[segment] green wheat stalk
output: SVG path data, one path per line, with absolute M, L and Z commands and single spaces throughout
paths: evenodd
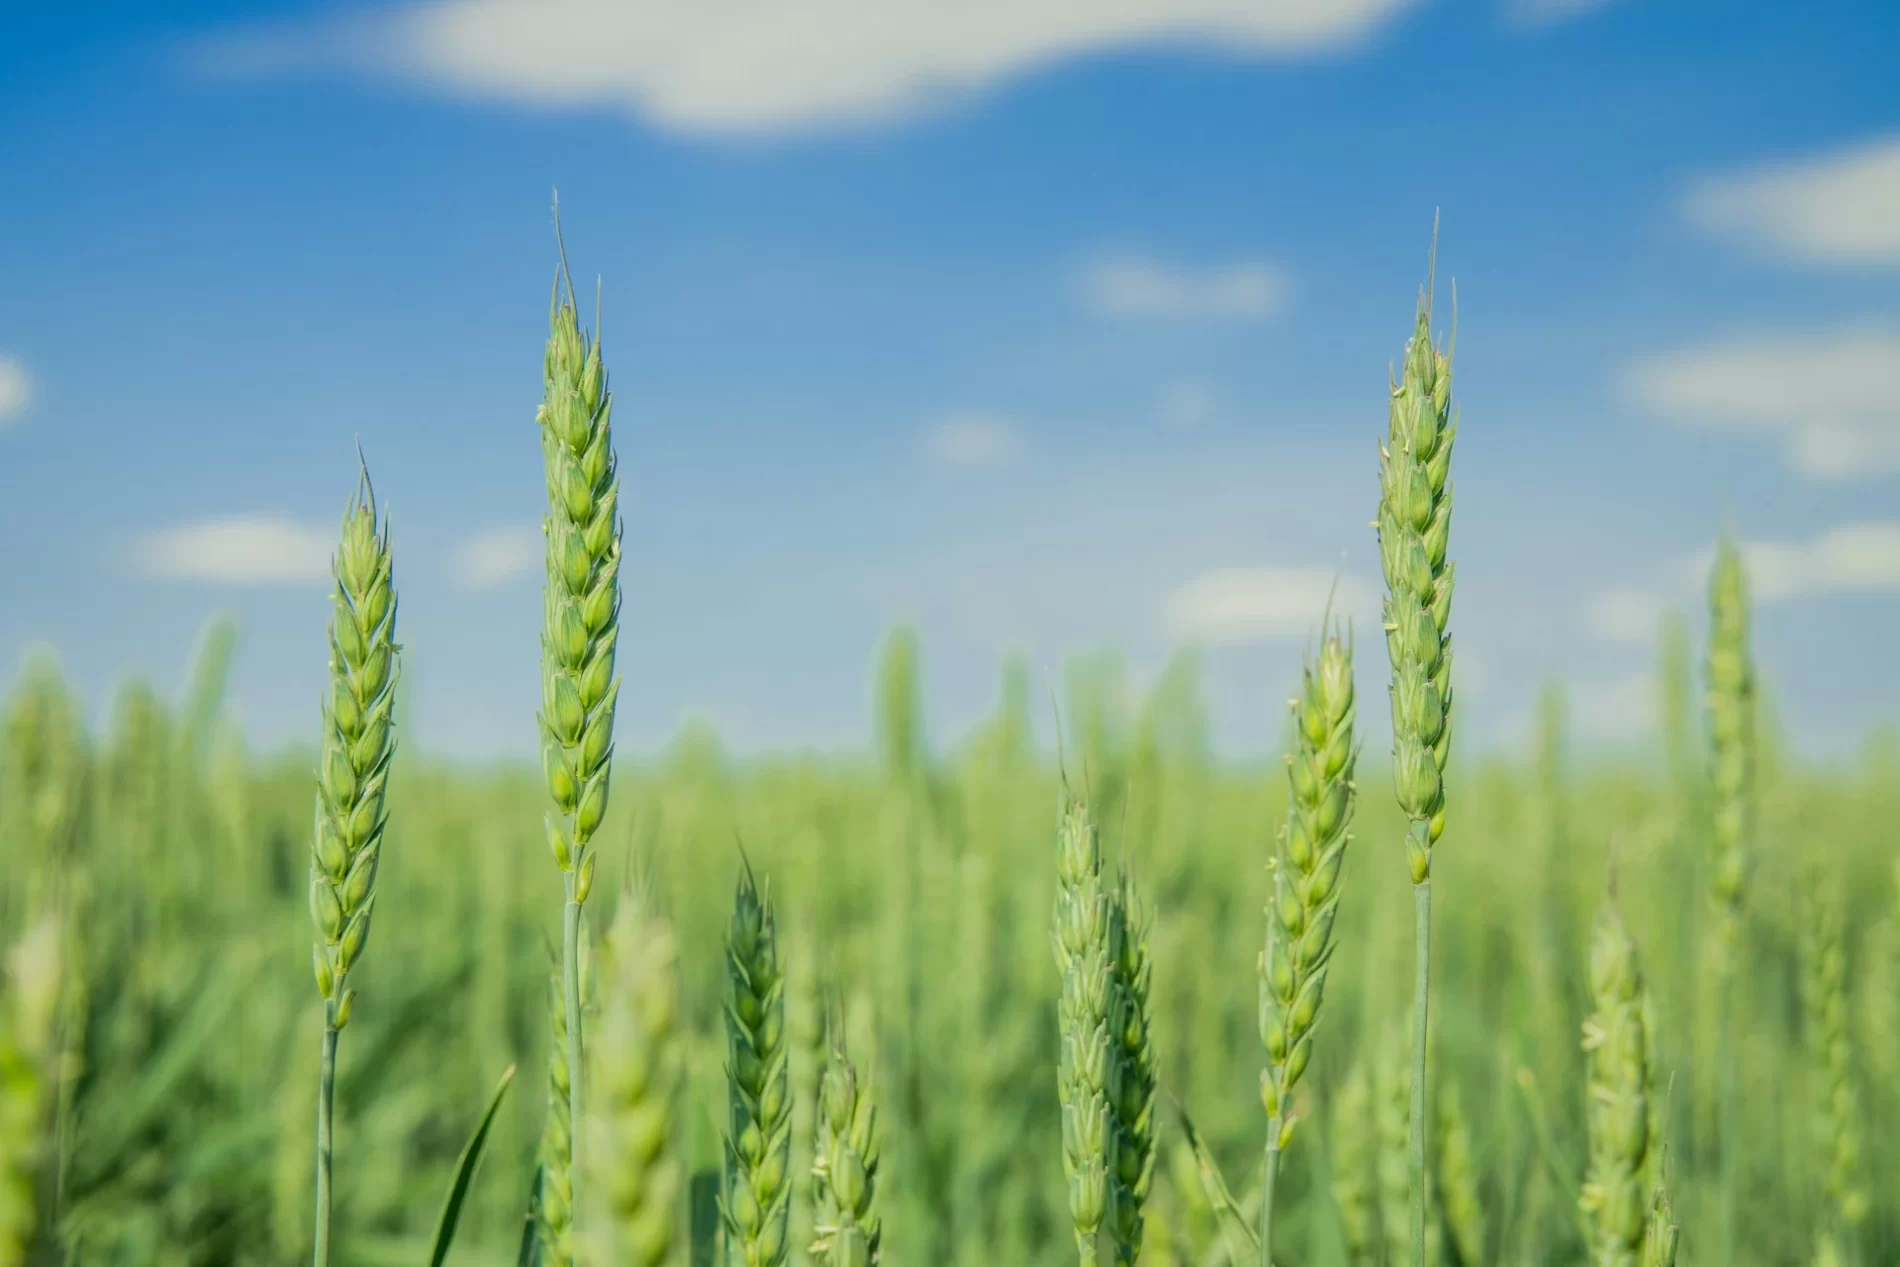
M 316 1147 L 315 1267 L 327 1267 L 330 1253 L 333 1100 L 337 1038 L 351 1017 L 355 992 L 346 981 L 366 945 L 375 898 L 375 884 L 386 827 L 386 784 L 394 747 L 393 707 L 400 649 L 394 641 L 397 603 L 393 583 L 387 518 L 380 520 L 366 470 L 343 518 L 340 546 L 332 564 L 335 584 L 330 631 L 330 690 L 322 708 L 323 740 L 310 868 L 310 903 L 317 934 L 314 955 L 315 977 L 324 1006 Z
M 1485 1212 L 1479 1192 L 1477 1162 L 1471 1127 L 1455 1082 L 1447 1081 L 1441 1086 L 1438 1101 L 1439 1118 L 1437 1172 L 1444 1209 L 1444 1220 L 1460 1262 L 1468 1267 L 1483 1263 L 1487 1236 Z
M 836 1036 L 821 1082 L 818 1103 L 818 1127 L 812 1167 L 812 1188 L 815 1203 L 811 1251 L 814 1261 L 833 1267 L 874 1267 L 880 1260 L 882 1222 L 876 1206 L 880 1153 L 876 1110 L 869 1085 L 862 1083 L 840 1036 Z
M 591 1090 L 584 1121 L 587 1207 L 579 1242 L 587 1260 L 598 1267 L 659 1267 L 670 1260 L 679 1237 L 686 1168 L 676 1139 L 680 1090 L 685 1070 L 674 938 L 667 922 L 646 908 L 640 894 L 624 893 L 600 955 L 600 1006 L 587 1056 Z
M 1822 1175 L 1831 1219 L 1837 1223 L 1844 1241 L 1867 1214 L 1868 1200 L 1860 1179 L 1861 1113 L 1853 1066 L 1853 1041 L 1849 1019 L 1846 949 L 1841 896 L 1833 883 L 1817 875 L 1806 876 L 1801 940 L 1806 1041 L 1818 1146 L 1817 1169 Z
M 574 1230 L 573 1123 L 570 1114 L 570 1054 L 564 986 L 558 960 L 549 976 L 550 1039 L 547 1062 L 547 1103 L 537 1153 L 536 1197 L 533 1213 L 541 1267 L 571 1267 L 575 1260 Z M 590 952 L 587 937 L 580 938 L 580 976 L 581 1010 L 584 1025 L 591 1014 L 594 991 L 594 957 Z
M 1375 1131 L 1372 1081 L 1363 1057 L 1356 1057 L 1339 1083 L 1331 1105 L 1329 1141 L 1332 1195 L 1339 1214 L 1341 1233 L 1348 1261 L 1353 1267 L 1373 1261 L 1379 1241 L 1377 1208 L 1373 1179 L 1377 1150 Z
M 1155 1163 L 1157 1059 L 1151 1028 L 1150 1000 L 1153 970 L 1149 942 L 1153 913 L 1143 904 L 1132 877 L 1123 872 L 1112 897 L 1110 917 L 1113 988 L 1113 1043 L 1117 1069 L 1111 1105 L 1116 1129 L 1113 1151 L 1117 1197 L 1110 1210 L 1119 1261 L 1125 1265 L 1135 1262 L 1145 1237 L 1144 1209 L 1152 1184 Z
M 0 987 L 0 1267 L 20 1267 L 27 1262 L 39 1221 L 35 1187 L 51 1141 L 47 1126 L 55 1089 L 57 1023 L 63 980 L 61 922 L 51 916 L 41 919 L 12 947 Z
M 1292 702 L 1294 750 L 1286 759 L 1290 792 L 1287 822 L 1281 833 L 1265 945 L 1259 964 L 1259 1025 L 1268 1063 L 1261 1076 L 1261 1096 L 1268 1118 L 1259 1249 L 1260 1267 L 1270 1267 L 1275 1196 L 1282 1152 L 1292 1136 L 1295 1120 L 1289 1111 L 1289 1096 L 1308 1066 L 1335 942 L 1333 936 L 1355 797 L 1353 775 L 1358 751 L 1354 737 L 1355 701 L 1351 646 L 1330 630 L 1324 635 L 1318 659 L 1304 666 L 1299 696 Z
M 1710 751 L 1712 877 L 1710 890 L 1717 923 L 1711 951 L 1714 956 L 1718 1054 L 1719 1145 L 1725 1257 L 1732 1258 L 1736 1245 L 1739 1155 L 1734 1133 L 1737 1126 L 1734 996 L 1745 883 L 1751 863 L 1756 813 L 1756 680 L 1750 650 L 1748 585 L 1740 551 L 1726 536 L 1718 543 L 1709 590 L 1709 638 L 1706 663 L 1706 706 Z
M 1446 557 L 1453 497 L 1447 474 L 1458 425 L 1450 404 L 1451 372 L 1449 350 L 1441 352 L 1432 342 L 1429 284 L 1421 296 L 1401 372 L 1391 386 L 1388 436 L 1381 448 L 1381 495 L 1376 523 L 1387 590 L 1383 620 L 1392 672 L 1390 688 L 1397 801 L 1411 823 L 1405 852 L 1415 897 L 1415 961 L 1411 1127 L 1413 1214 L 1413 1263 L 1425 1267 L 1427 1214 L 1426 1038 L 1429 1027 L 1431 850 L 1445 828 L 1443 776 L 1450 753 L 1451 655 L 1448 626 L 1455 571 Z
M 1061 977 L 1058 1023 L 1060 1046 L 1058 1085 L 1069 1211 L 1082 1267 L 1098 1267 L 1112 1260 L 1113 1248 L 1101 1225 L 1109 1212 L 1111 1181 L 1117 1180 L 1112 1118 L 1117 1061 L 1113 1039 L 1114 963 L 1111 898 L 1104 885 L 1099 837 L 1084 804 L 1065 788 L 1065 804 L 1057 842 L 1058 891 L 1054 915 L 1054 949 Z
M 728 1041 L 727 1075 L 729 1099 L 725 1194 L 721 1205 L 729 1243 L 744 1267 L 784 1267 L 789 1248 L 791 1105 L 783 978 L 778 955 L 775 918 L 769 893 L 761 894 L 748 865 L 742 871 L 726 939 L 727 981 L 725 1016 Z
M 1648 1222 L 1642 1185 L 1653 1143 L 1651 1136 L 1649 1026 L 1644 1017 L 1644 989 L 1635 946 L 1612 905 L 1607 905 L 1598 919 L 1589 954 L 1589 987 L 1594 1008 L 1584 1024 L 1582 1045 L 1589 1067 L 1587 1114 L 1589 1166 L 1579 1199 L 1591 1232 L 1591 1261 L 1595 1267 L 1636 1267 L 1644 1248 Z
M 584 1056 L 578 960 L 581 910 L 592 888 L 595 855 L 589 846 L 607 811 L 618 681 L 615 670 L 620 594 L 621 527 L 618 512 L 618 479 L 610 425 L 611 403 L 599 342 L 581 333 L 570 281 L 564 298 L 558 283 L 550 305 L 550 333 L 544 356 L 544 398 L 536 413 L 542 437 L 548 499 L 540 725 L 545 780 L 556 810 L 545 819 L 550 848 L 564 881 L 562 975 L 568 1042 L 570 1121 L 582 1121 Z M 576 1157 L 570 1157 L 570 1179 L 579 1171 Z

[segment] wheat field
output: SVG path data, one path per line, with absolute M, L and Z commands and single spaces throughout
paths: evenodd
M 570 306 L 557 307 L 545 407 L 550 513 L 546 743 L 545 769 L 448 766 L 390 739 L 376 647 L 333 633 L 339 686 L 304 752 L 247 749 L 221 707 L 239 630 L 213 624 L 177 698 L 130 685 L 94 734 L 51 656 L 31 658 L 7 692 L 0 776 L 0 943 L 11 948 L 0 1014 L 0 1264 L 282 1264 L 309 1256 L 369 1267 L 431 1260 L 453 1176 L 470 1178 L 450 1262 L 1052 1264 L 1076 1261 L 1291 1265 L 1636 1263 L 1885 1265 L 1900 1258 L 1900 746 L 1871 737 L 1856 760 L 1815 764 L 1787 747 L 1747 660 L 1745 579 L 1736 556 L 1718 558 L 1708 649 L 1674 623 L 1656 641 L 1656 735 L 1622 755 L 1569 753 L 1563 696 L 1548 692 L 1511 753 L 1465 752 L 1451 735 L 1447 649 L 1443 463 L 1413 515 L 1402 480 L 1388 488 L 1391 532 L 1416 538 L 1426 571 L 1388 559 L 1387 574 L 1438 632 L 1414 667 L 1393 653 L 1401 755 L 1353 747 L 1351 713 L 1386 708 L 1387 640 L 1373 630 L 1303 683 L 1260 683 L 1261 699 L 1301 697 L 1284 749 L 1331 772 L 1337 791 L 1212 753 L 1194 661 L 1185 655 L 1134 701 L 1112 663 L 1069 676 L 1059 750 L 1023 664 L 1006 668 L 990 721 L 946 751 L 923 742 L 919 641 L 899 629 L 886 642 L 864 757 L 732 759 L 704 730 L 610 764 L 619 538 L 604 384 Z M 1415 881 L 1431 881 L 1430 1023 L 1415 1033 Z M 381 629 L 383 572 L 345 576 L 336 620 Z M 509 1068 L 525 1071 L 501 1099 L 477 1169 L 456 1167 L 492 1093 Z M 334 1051 L 334 1137 L 313 1202 L 320 1084 Z M 1450 372 L 1423 355 L 1416 384 L 1429 402 Z M 355 842 L 333 869 L 319 858 L 329 831 Z M 311 824 L 319 768 L 332 828 Z

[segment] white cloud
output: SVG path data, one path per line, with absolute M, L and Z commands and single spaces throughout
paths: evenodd
M 1177 319 L 1258 319 L 1272 316 L 1284 306 L 1289 286 L 1280 272 L 1268 263 L 1243 261 L 1205 268 L 1186 267 L 1135 254 L 1119 253 L 1100 256 L 1085 267 L 1081 279 L 1082 296 L 1090 309 L 1108 316 Z
M 1581 17 L 1607 7 L 1616 0 L 1506 0 L 1505 8 L 1507 18 L 1516 25 L 1523 27 L 1546 27 Z
M 1744 540 L 1741 547 L 1751 599 L 1765 606 L 1841 594 L 1900 593 L 1900 521 L 1869 521 L 1839 525 L 1807 540 Z M 1710 545 L 1668 566 L 1655 585 L 1615 587 L 1598 593 L 1586 603 L 1584 616 L 1589 629 L 1601 639 L 1618 642 L 1647 642 L 1654 638 L 1662 614 L 1671 607 L 1682 608 L 1702 601 L 1715 551 Z
M 1698 226 L 1807 262 L 1827 264 L 1900 263 L 1900 133 L 1854 143 L 1816 155 L 1710 178 L 1692 189 L 1682 204 L 1687 217 Z
M 1813 479 L 1841 481 L 1900 472 L 1900 396 L 1894 392 L 1895 367 L 1900 365 L 1900 330 L 1869 327 L 1819 334 L 1760 335 L 1737 338 L 1667 355 L 1637 366 L 1626 375 L 1626 388 L 1639 403 L 1677 422 L 1696 427 L 1760 431 L 1783 438 L 1796 471 Z
M 482 590 L 493 589 L 535 572 L 542 567 L 545 556 L 544 534 L 538 525 L 512 525 L 486 531 L 465 541 L 457 551 L 455 567 L 458 582 L 467 589 Z
M 1622 587 L 1604 591 L 1592 597 L 1586 606 L 1585 618 L 1588 629 L 1598 637 L 1613 642 L 1648 643 L 1656 636 L 1661 618 L 1669 606 L 1668 598 L 1656 590 L 1637 587 Z
M 1225 568 L 1198 576 L 1167 595 L 1161 615 L 1163 628 L 1172 639 L 1211 645 L 1237 645 L 1315 633 L 1328 608 L 1342 619 L 1378 611 L 1375 595 L 1365 583 L 1323 568 Z
M 1183 379 L 1168 384 L 1157 395 L 1156 410 L 1162 421 L 1171 428 L 1186 430 L 1201 426 L 1212 418 L 1219 404 L 1218 395 L 1211 384 L 1202 379 Z
M 1005 464 L 1017 454 L 1021 446 L 1020 436 L 1007 420 L 983 414 L 958 414 L 946 417 L 933 424 L 926 432 L 925 443 L 930 456 L 943 465 L 960 469 L 988 468 Z
M 1264 58 L 1310 56 L 1343 50 L 1366 40 L 1415 0 L 881 0 L 438 0 L 310 25 L 250 28 L 220 38 L 198 51 L 207 69 L 225 74 L 270 75 L 311 66 L 334 65 L 421 81 L 442 90 L 545 107 L 628 109 L 666 127 L 701 133 L 780 131 L 916 113 L 1067 58 L 1145 45 L 1187 45 Z
M 33 393 L 31 380 L 23 364 L 15 358 L 0 354 L 0 427 L 21 419 L 32 401 Z
M 1570 687 L 1569 711 L 1571 719 L 1580 733 L 1599 739 L 1626 740 L 1654 733 L 1658 718 L 1658 687 L 1650 673 L 1637 671 L 1623 677 L 1601 681 L 1576 683 Z
M 1872 521 L 1839 526 L 1807 541 L 1746 540 L 1741 547 L 1752 597 L 1764 604 L 1794 601 L 1814 596 L 1849 593 L 1900 593 L 1900 522 Z M 1696 575 L 1705 576 L 1714 554 L 1707 549 L 1696 557 Z
M 308 585 L 328 579 L 335 532 L 314 529 L 279 515 L 259 514 L 207 519 L 162 530 L 140 544 L 135 555 L 140 572 L 155 579 L 212 582 L 239 585 Z

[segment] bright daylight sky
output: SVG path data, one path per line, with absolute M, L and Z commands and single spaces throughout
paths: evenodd
M 1200 646 L 1218 743 L 1254 755 L 1275 744 L 1301 649 L 1335 576 L 1360 635 L 1367 718 L 1384 714 L 1372 513 L 1387 364 L 1400 353 L 1440 207 L 1440 278 L 1458 283 L 1457 636 L 1465 735 L 1493 749 L 1524 736 L 1538 684 L 1561 677 L 1588 742 L 1630 743 L 1649 733 L 1654 629 L 1663 609 L 1697 612 L 1706 550 L 1725 523 L 1747 540 L 1760 601 L 1758 656 L 1801 745 L 1840 752 L 1900 709 L 1900 4 L 1619 0 L 436 0 L 432 3 L 102 3 L 0 7 L 0 665 L 50 642 L 97 717 L 132 676 L 177 689 L 202 622 L 229 610 L 244 628 L 232 707 L 253 740 L 271 746 L 316 733 L 327 557 L 362 445 L 393 520 L 419 744 L 439 754 L 488 759 L 534 751 L 541 462 L 533 423 L 554 247 L 548 193 L 559 186 L 569 254 L 587 289 L 600 277 L 627 517 L 621 744 L 644 754 L 702 715 L 739 751 L 865 743 L 874 648 L 895 621 L 921 630 L 932 741 L 951 744 L 991 706 L 1001 656 L 1020 648 L 1046 683 L 1072 653 L 1115 647 L 1145 683 L 1178 645 Z

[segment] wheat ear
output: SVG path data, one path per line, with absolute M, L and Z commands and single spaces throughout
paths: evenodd
M 789 1247 L 791 1105 L 784 1003 L 784 981 L 778 956 L 775 917 L 769 893 L 761 894 L 748 865 L 742 872 L 726 939 L 727 983 L 725 1010 L 728 1050 L 729 1123 L 725 1148 L 727 1169 L 723 1213 L 730 1248 L 744 1267 L 784 1267 Z
M 1712 945 L 1717 1019 L 1717 1089 L 1724 1260 L 1734 1257 L 1740 1160 L 1735 1138 L 1738 1104 L 1734 1023 L 1736 976 L 1745 885 L 1751 859 L 1756 810 L 1756 684 L 1750 649 L 1748 587 L 1741 552 L 1726 536 L 1718 542 L 1709 588 L 1709 639 L 1705 669 L 1712 805 L 1711 842 L 1711 896 L 1715 911 L 1715 934 Z
M 1111 1105 L 1118 1066 L 1112 1035 L 1114 984 L 1111 900 L 1103 881 L 1100 842 L 1085 805 L 1065 789 L 1065 807 L 1058 833 L 1057 864 L 1058 890 L 1054 915 L 1054 949 L 1061 976 L 1058 1022 L 1060 1049 L 1058 1084 L 1069 1209 L 1081 1267 L 1097 1267 L 1110 1261 L 1114 1249 L 1102 1228 L 1112 1199 L 1111 1182 L 1118 1187 Z
M 570 1118 L 580 1122 L 583 1104 L 584 1036 L 581 1023 L 578 972 L 580 914 L 593 883 L 594 855 L 589 845 L 605 816 L 608 803 L 616 697 L 615 655 L 621 599 L 619 581 L 621 549 L 617 470 L 610 429 L 611 402 L 599 342 L 582 334 L 570 284 L 564 297 L 558 283 L 550 307 L 550 333 L 544 356 L 544 399 L 537 412 L 543 444 L 548 510 L 544 525 L 546 550 L 540 723 L 545 780 L 556 810 L 546 820 L 550 846 L 564 879 L 563 986 L 568 1032 Z
M 63 976 L 61 923 L 48 916 L 33 927 L 11 950 L 4 979 L 0 981 L 0 1267 L 21 1267 L 27 1260 L 38 1224 L 35 1185 L 50 1141 L 47 1129 L 55 1079 L 56 1029 Z
M 860 1081 L 857 1070 L 846 1053 L 841 1035 L 836 1037 L 820 1085 L 817 1119 L 818 1123 L 812 1170 L 814 1202 L 812 1257 L 828 1267 L 874 1267 L 879 1262 L 882 1224 L 877 1208 L 877 1185 L 880 1157 L 876 1109 L 869 1086 Z
M 1589 954 L 1589 985 L 1594 1009 L 1583 1026 L 1583 1048 L 1589 1063 L 1587 1119 L 1590 1161 L 1580 1200 L 1592 1231 L 1592 1263 L 1599 1267 L 1636 1267 L 1646 1228 L 1642 1179 L 1650 1145 L 1649 1131 L 1647 1027 L 1643 1015 L 1643 986 L 1634 945 L 1613 907 L 1607 906 L 1598 919 Z
M 675 946 L 670 927 L 635 893 L 624 894 L 599 956 L 599 1012 L 587 1054 L 591 1089 L 584 1120 L 587 1205 L 578 1241 L 591 1267 L 659 1267 L 670 1260 L 678 1240 L 685 1169 L 676 1141 L 679 1091 L 684 1071 Z
M 1802 922 L 1803 995 L 1810 1076 L 1812 1081 L 1819 1169 L 1832 1216 L 1847 1240 L 1847 1233 L 1867 1216 L 1868 1199 L 1860 1183 L 1861 1113 L 1854 1073 L 1847 990 L 1847 960 L 1841 896 L 1832 879 L 1809 874 L 1804 885 L 1805 912 Z
M 1151 1029 L 1150 999 L 1153 968 L 1150 950 L 1151 911 L 1143 904 L 1133 878 L 1123 872 L 1114 891 L 1110 914 L 1114 993 L 1112 1008 L 1114 1054 L 1117 1065 L 1111 1104 L 1116 1128 L 1113 1152 L 1116 1199 L 1111 1206 L 1112 1231 L 1121 1264 L 1133 1264 L 1145 1238 L 1144 1209 L 1152 1184 L 1155 1161 L 1155 1110 L 1158 1081 L 1158 1062 Z
M 380 520 L 366 470 L 343 518 L 340 547 L 332 562 L 335 585 L 330 631 L 330 691 L 322 709 L 323 739 L 310 870 L 310 903 L 317 934 L 314 955 L 316 982 L 325 1006 L 319 1081 L 314 1249 L 315 1267 L 326 1267 L 329 1259 L 335 1053 L 340 1032 L 350 1021 L 355 993 L 346 980 L 366 945 L 375 899 L 375 885 L 386 829 L 386 785 L 394 748 L 393 709 L 399 650 L 395 641 L 396 603 L 387 520 Z
M 1267 939 L 1259 964 L 1259 1026 L 1268 1062 L 1261 1076 L 1261 1096 L 1268 1120 L 1260 1227 L 1260 1265 L 1270 1267 L 1274 1205 L 1281 1153 L 1294 1132 L 1288 1097 L 1308 1066 L 1334 946 L 1333 936 L 1354 802 L 1355 698 L 1351 647 L 1330 629 L 1324 634 L 1317 661 L 1305 665 L 1299 695 L 1292 702 L 1294 749 L 1286 758 L 1290 790 L 1288 816 L 1274 868 L 1272 903 L 1267 913 Z
M 1406 843 L 1407 864 L 1415 895 L 1415 960 L 1411 1129 L 1414 1265 L 1425 1267 L 1427 1212 L 1426 1036 L 1429 1029 L 1431 850 L 1445 826 L 1443 777 L 1450 751 L 1451 651 L 1448 624 L 1455 574 L 1447 555 L 1453 496 L 1448 476 L 1457 425 L 1450 402 L 1451 360 L 1432 343 L 1429 284 L 1418 304 L 1414 330 L 1397 380 L 1391 384 L 1388 436 L 1381 448 L 1381 494 L 1376 523 L 1387 592 L 1383 620 L 1392 672 L 1390 689 L 1397 801 L 1412 825 Z

